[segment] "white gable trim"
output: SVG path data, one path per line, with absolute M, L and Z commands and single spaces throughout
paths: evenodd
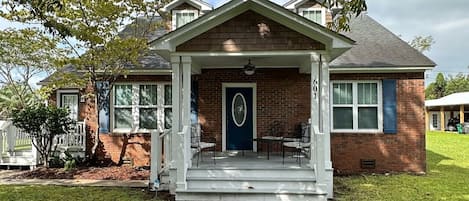
M 150 42 L 151 49 L 155 50 L 162 56 L 167 59 L 169 58 L 169 52 L 175 52 L 176 47 L 181 44 L 240 14 L 248 10 L 252 10 L 265 16 L 291 29 L 322 43 L 326 45 L 326 50 L 331 51 L 331 58 L 334 58 L 352 47 L 355 41 L 330 30 L 303 17 L 284 9 L 278 5 L 269 1 L 259 0 L 252 0 L 248 1 L 242 0 L 233 0 L 219 8 L 200 17 L 185 26 L 179 28 L 162 37 Z
M 290 10 L 295 10 L 301 5 L 309 1 L 310 0 L 297 0 L 293 1 L 289 1 L 282 6 Z M 320 3 L 324 3 L 324 0 L 316 0 L 316 2 Z
M 163 11 L 168 12 L 175 8 L 176 7 L 184 3 L 188 3 L 189 5 L 193 6 L 199 10 L 202 11 L 209 11 L 213 9 L 213 7 L 209 4 L 205 2 L 197 0 L 175 0 L 171 2 L 164 7 L 163 6 Z

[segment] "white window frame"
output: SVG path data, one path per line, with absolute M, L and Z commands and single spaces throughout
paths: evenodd
M 110 127 L 112 133 L 149 133 L 153 131 L 164 132 L 162 131 L 169 130 L 164 128 L 165 120 L 164 108 L 172 108 L 172 105 L 165 105 L 164 99 L 165 93 L 165 85 L 171 85 L 171 82 L 120 82 L 115 84 L 111 92 L 110 101 Z M 114 117 L 116 108 L 129 108 L 129 106 L 115 106 L 115 90 L 117 85 L 132 85 L 132 105 L 130 106 L 132 109 L 132 115 L 133 119 L 132 124 L 132 128 L 115 128 L 115 119 Z M 139 108 L 157 108 L 157 129 L 149 129 L 139 128 L 140 118 Z M 157 104 L 153 105 L 143 106 L 139 105 L 139 101 L 140 85 L 157 85 Z
M 60 89 L 62 90 L 57 90 L 56 97 L 56 106 L 58 107 L 62 107 L 62 94 L 72 95 L 76 95 L 78 100 L 77 101 L 77 115 L 78 116 L 74 117 L 74 120 L 78 121 L 80 114 L 80 99 L 79 90 L 77 89 Z
M 325 26 L 326 24 L 326 8 L 322 7 L 321 8 L 317 7 L 311 7 L 309 8 L 300 8 L 298 9 L 299 15 L 304 17 L 304 13 L 302 12 L 307 11 L 321 11 L 321 15 L 322 21 L 321 23 L 317 23 L 322 25 Z
M 331 119 L 330 124 L 331 128 L 331 132 L 342 133 L 383 133 L 383 113 L 382 90 L 382 82 L 378 80 L 338 80 L 336 81 L 331 81 L 330 90 L 331 97 L 330 102 L 330 109 Z M 358 129 L 358 108 L 361 107 L 368 107 L 366 106 L 373 107 L 377 107 L 378 119 L 378 129 Z M 334 106 L 341 107 L 339 106 L 348 107 L 352 107 L 353 117 L 353 129 L 334 129 L 334 114 L 333 110 Z M 377 96 L 378 100 L 377 104 L 366 105 L 364 104 L 358 104 L 358 83 L 377 83 Z M 345 105 L 343 104 L 333 104 L 333 85 L 339 83 L 352 83 L 352 104 Z
M 176 27 L 177 18 L 177 14 L 190 13 L 194 13 L 194 20 L 198 18 L 199 16 L 199 11 L 197 10 L 189 9 L 186 9 L 182 10 L 173 10 L 172 13 L 172 30 L 174 30 L 178 28 L 179 27 Z

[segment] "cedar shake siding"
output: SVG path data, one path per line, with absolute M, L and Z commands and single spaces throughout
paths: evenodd
M 309 38 L 253 11 L 247 11 L 227 21 L 200 35 L 195 37 L 179 46 L 175 49 L 180 52 L 189 51 L 217 51 L 228 52 L 278 50 L 325 50 L 324 44 Z

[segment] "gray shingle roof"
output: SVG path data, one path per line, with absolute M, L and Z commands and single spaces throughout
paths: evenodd
M 436 64 L 424 55 L 409 45 L 407 43 L 377 22 L 366 14 L 361 14 L 358 18 L 352 19 L 350 25 L 351 31 L 342 33 L 356 41 L 355 46 L 331 62 L 330 67 L 336 68 L 345 67 L 434 67 Z

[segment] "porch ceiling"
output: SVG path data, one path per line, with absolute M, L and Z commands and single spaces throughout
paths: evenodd
M 251 63 L 255 65 L 257 69 L 258 68 L 299 68 L 304 63 L 309 61 L 310 56 L 304 55 L 267 55 L 263 56 L 193 56 L 191 61 L 202 68 L 243 68 L 247 64 L 249 59 L 251 59 Z

